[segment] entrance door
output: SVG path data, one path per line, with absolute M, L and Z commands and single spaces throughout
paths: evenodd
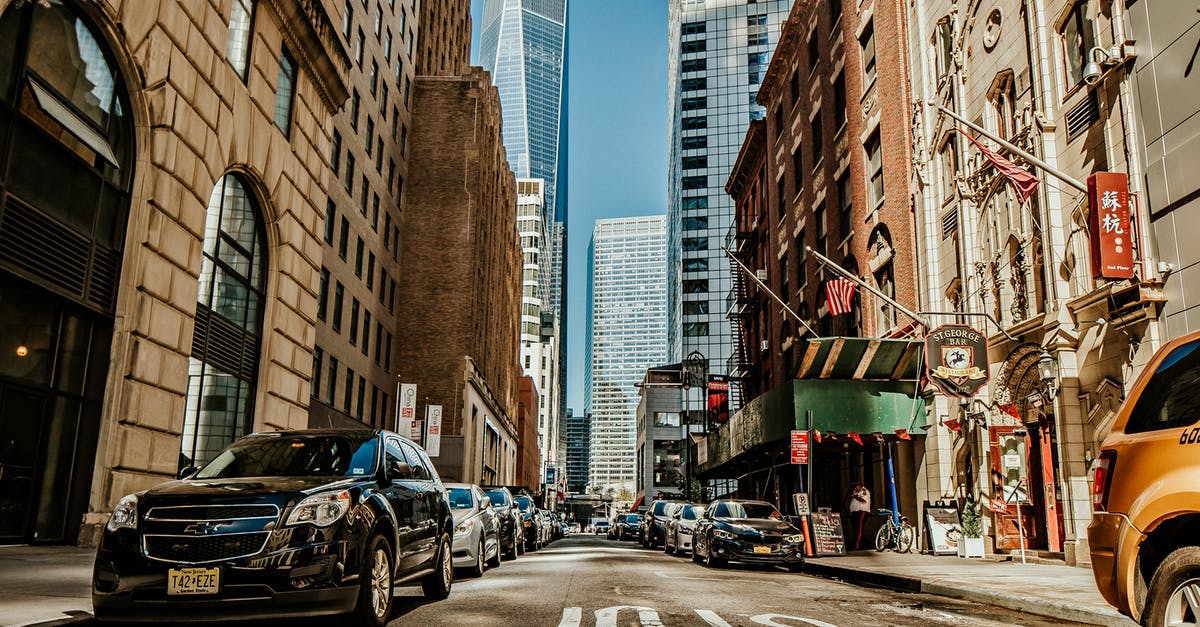
M 1030 439 L 1024 427 L 1018 420 L 1008 420 L 1006 416 L 989 429 L 992 499 L 1005 502 L 1004 511 L 996 513 L 996 549 L 1001 550 L 1024 549 L 1045 549 L 1045 536 L 1040 531 L 1035 504 L 1031 503 L 1029 485 L 1030 476 L 1029 465 Z
M 37 478 L 41 475 L 39 467 L 46 399 L 44 394 L 0 384 L 0 541 L 27 541 L 33 536 L 32 525 L 37 507 L 35 500 Z

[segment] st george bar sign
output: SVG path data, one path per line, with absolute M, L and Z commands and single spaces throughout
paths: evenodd
M 1123 173 L 1107 172 L 1097 172 L 1087 178 L 1092 273 L 1094 278 L 1127 279 L 1134 277 L 1134 259 L 1130 223 L 1130 198 L 1127 175 Z
M 968 325 L 949 324 L 936 327 L 927 335 L 925 348 L 930 380 L 948 397 L 973 397 L 988 380 L 989 374 L 987 366 L 987 340 L 984 334 Z

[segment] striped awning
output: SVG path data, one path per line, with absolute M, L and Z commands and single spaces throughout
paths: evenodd
M 832 337 L 809 339 L 795 376 L 796 379 L 823 379 L 893 381 L 916 381 L 921 374 L 924 364 L 924 340 L 910 339 Z

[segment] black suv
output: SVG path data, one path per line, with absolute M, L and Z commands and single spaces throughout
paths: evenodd
M 514 503 L 518 511 L 523 535 L 524 551 L 528 552 L 535 551 L 542 547 L 542 534 L 539 524 L 536 505 L 531 497 L 523 494 L 514 497 Z
M 391 432 L 362 430 L 318 430 L 256 434 L 237 440 L 198 471 L 189 468 L 180 474 L 185 477 L 121 499 L 107 524 L 95 560 L 92 595 L 95 615 L 101 620 L 144 621 L 255 619 L 351 613 L 354 624 L 381 626 L 388 620 L 394 586 L 419 581 L 427 598 L 446 598 L 452 583 L 451 540 L 454 525 L 444 487 L 426 453 L 409 440 Z
M 491 505 L 495 512 L 498 523 L 501 549 L 507 559 L 516 559 L 519 553 L 523 553 L 523 527 L 521 523 L 521 514 L 509 489 L 503 486 L 484 486 L 483 488 L 491 501 Z
M 676 507 L 683 506 L 680 501 L 660 499 L 652 502 L 645 514 L 641 516 L 639 540 L 643 547 L 654 548 L 665 543 L 667 523 L 670 519 Z

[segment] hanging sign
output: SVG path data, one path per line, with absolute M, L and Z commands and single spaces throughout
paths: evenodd
M 400 384 L 397 411 L 398 414 L 396 430 L 399 434 L 414 440 L 416 439 L 413 432 L 416 421 L 415 411 L 416 405 L 416 384 Z
M 989 374 L 987 366 L 987 338 L 979 331 L 967 325 L 957 324 L 946 324 L 933 329 L 926 338 L 925 351 L 930 380 L 948 397 L 973 397 L 988 380 Z
M 1094 278 L 1125 279 L 1134 277 L 1134 261 L 1130 223 L 1130 197 L 1128 189 L 1128 177 L 1125 173 L 1099 172 L 1089 176 L 1087 180 L 1092 274 Z
M 442 406 L 438 405 L 426 405 L 426 428 L 425 449 L 427 454 L 431 457 L 438 457 L 440 454 L 440 435 L 442 419 Z
M 720 424 L 729 421 L 729 381 L 726 375 L 709 375 L 707 383 L 707 405 L 710 421 Z
M 809 432 L 801 430 L 792 430 L 790 439 L 791 447 L 791 464 L 807 464 L 809 455 L 808 442 Z

